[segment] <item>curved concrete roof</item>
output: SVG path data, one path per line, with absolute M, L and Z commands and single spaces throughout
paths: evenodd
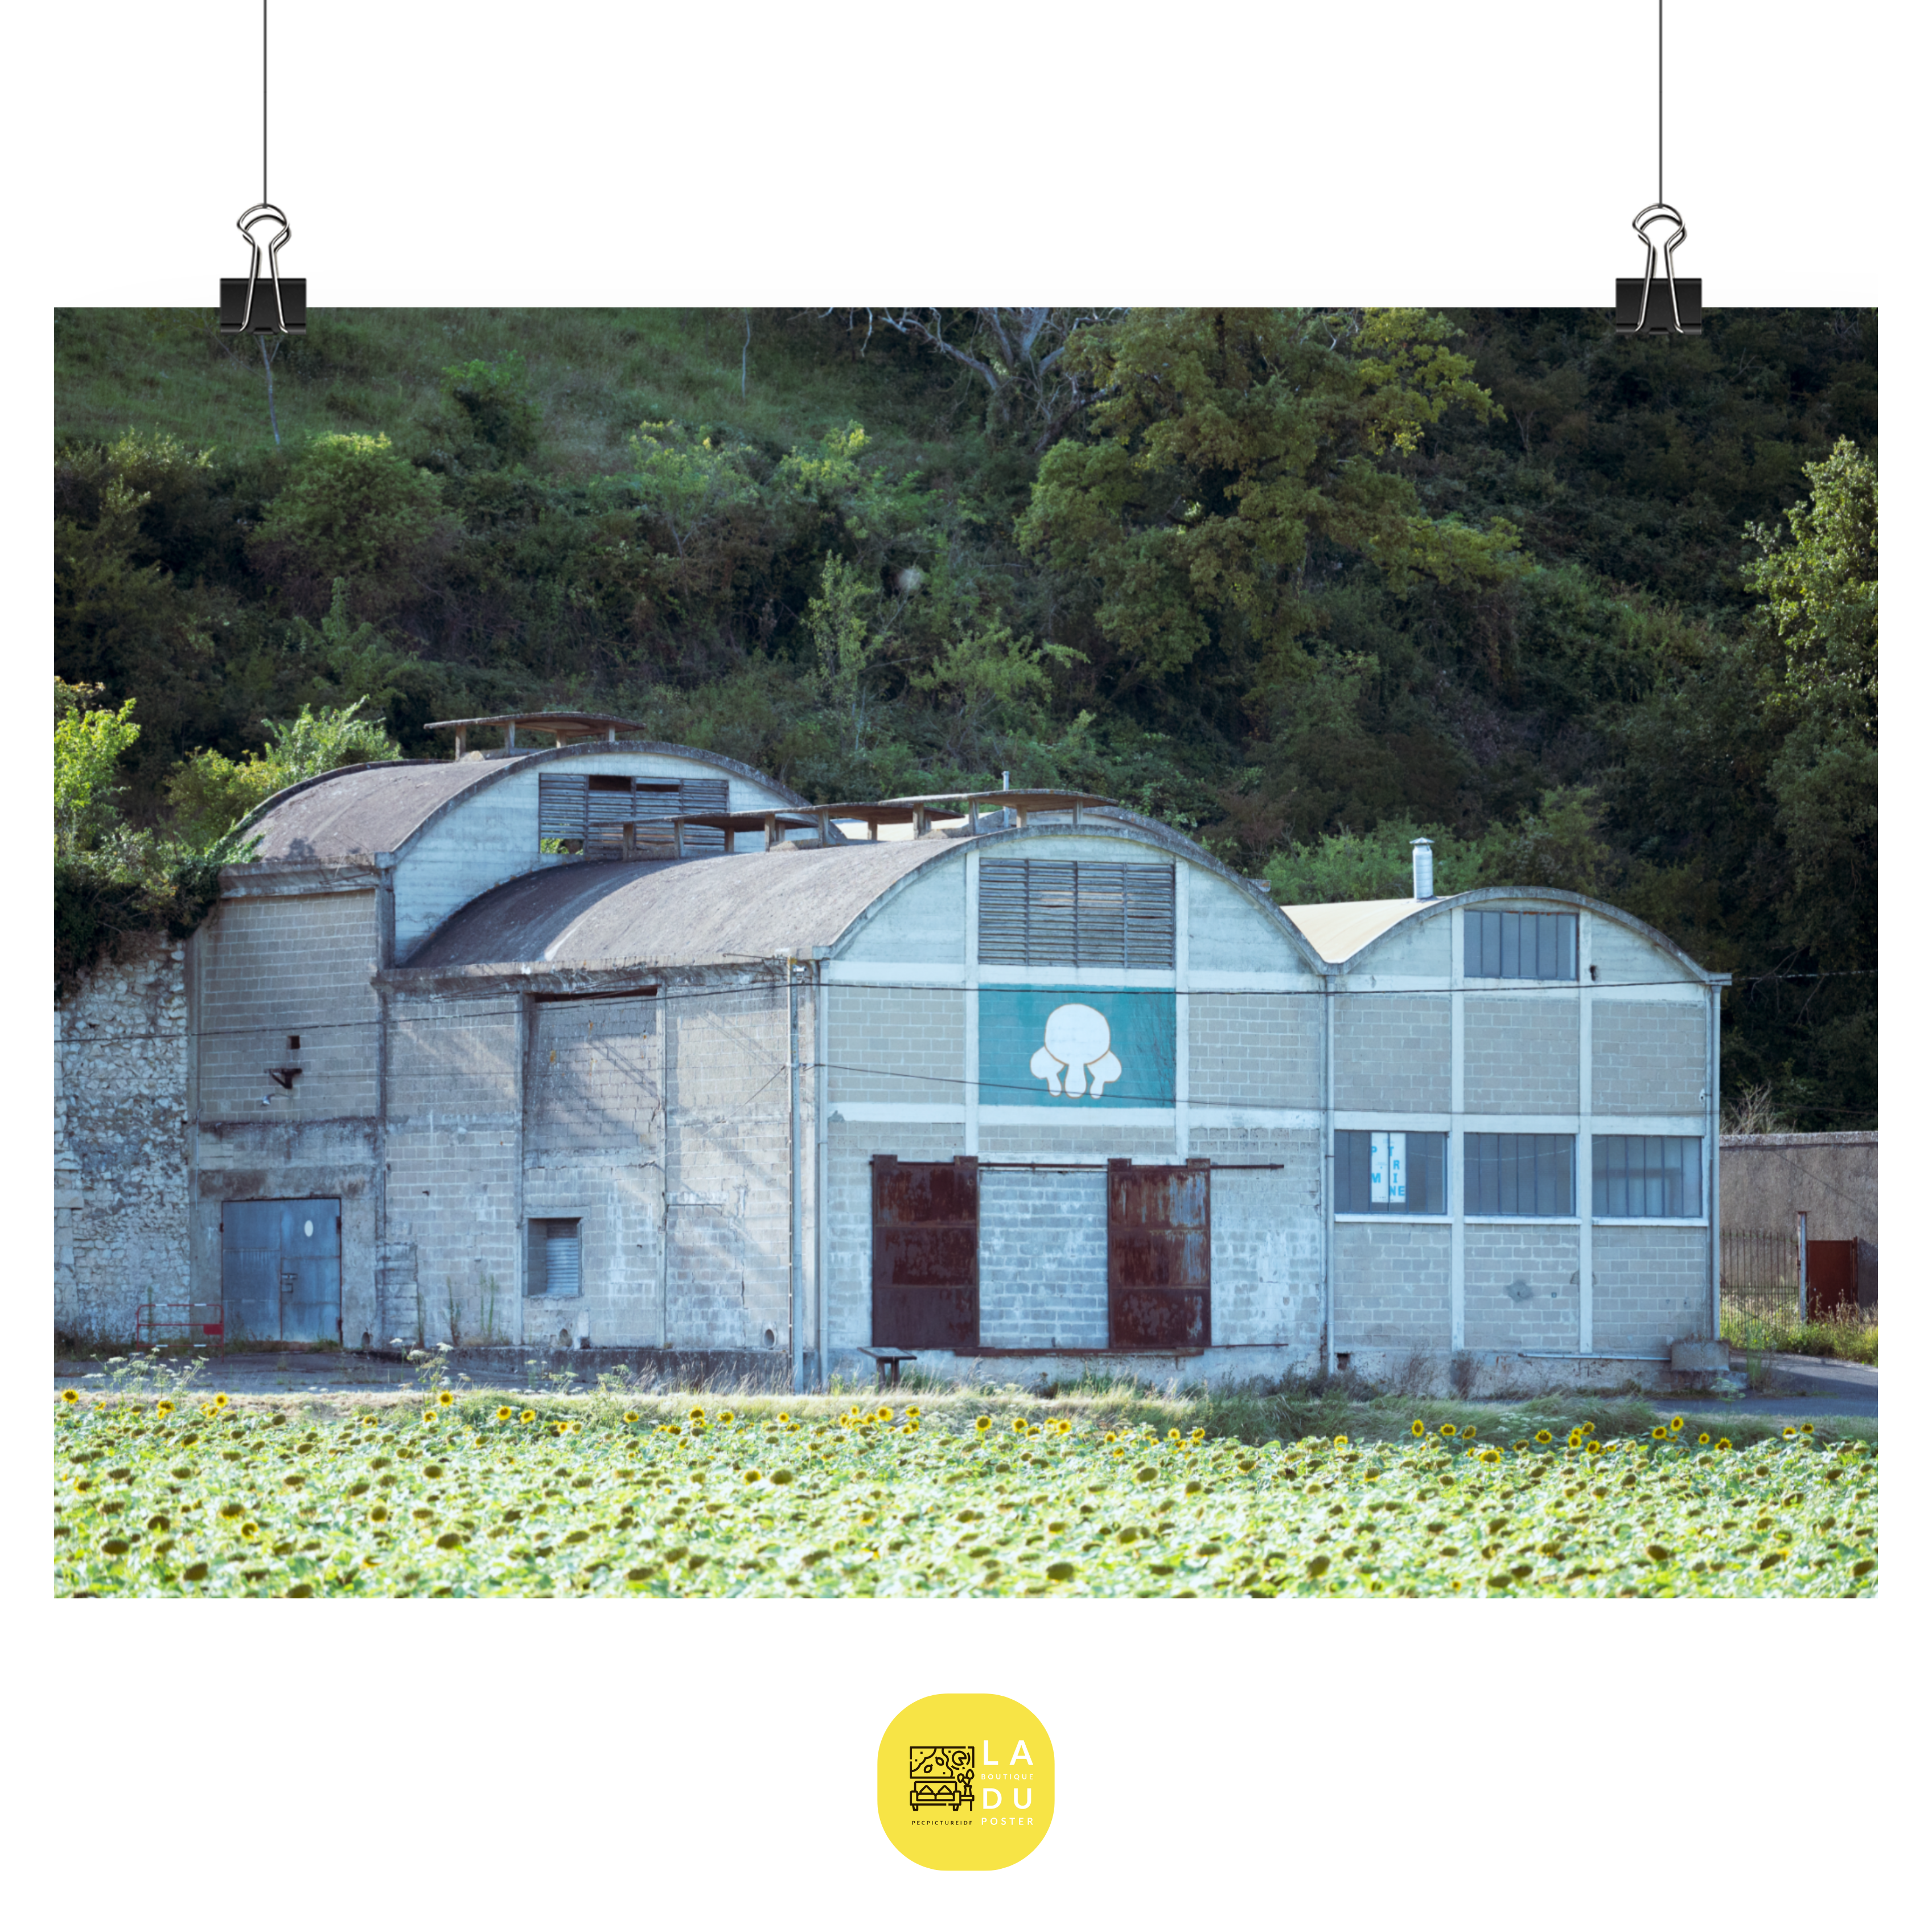
M 571 743 L 508 758 L 401 761 L 345 766 L 290 787 L 264 802 L 236 828 L 260 839 L 256 859 L 324 864 L 369 862 L 378 852 L 398 855 L 436 818 L 459 800 L 532 765 L 555 760 L 640 752 L 690 760 L 766 788 L 788 803 L 803 806 L 807 801 L 764 772 L 720 754 L 681 745 L 632 740 Z
M 632 865 L 604 861 L 551 866 L 495 888 L 460 908 L 400 963 L 404 970 L 486 975 L 490 968 L 677 967 L 770 960 L 790 949 L 831 948 L 902 888 L 918 870 L 971 849 L 1006 851 L 1067 836 L 1067 826 L 1035 826 L 973 836 L 962 829 L 908 841 L 856 841 L 821 848 L 792 843 L 766 851 Z M 1162 851 L 1231 880 L 1267 919 L 1279 916 L 1210 855 L 1163 826 L 1088 826 L 1078 836 L 1107 836 Z M 1285 935 L 1319 970 L 1300 934 L 1284 924 Z
M 1730 975 L 1708 971 L 1665 934 L 1616 906 L 1570 891 L 1552 888 L 1490 886 L 1432 898 L 1338 902 L 1322 905 L 1282 907 L 1281 911 L 1328 962 L 1345 968 L 1354 965 L 1376 942 L 1406 920 L 1421 915 L 1497 902 L 1538 901 L 1586 910 L 1624 928 L 1681 964 L 1689 972 L 1708 983 L 1729 984 Z
M 574 863 L 544 869 L 488 892 L 454 915 L 404 962 L 408 969 L 448 972 L 502 964 L 682 966 L 770 959 L 792 947 L 829 946 L 887 888 L 916 869 L 960 851 L 957 842 L 935 837 L 922 841 L 858 843 L 808 848 L 794 844 L 758 852 L 628 866 L 615 862 Z

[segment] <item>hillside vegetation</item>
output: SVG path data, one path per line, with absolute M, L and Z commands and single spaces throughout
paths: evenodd
M 1567 886 L 1616 900 L 1740 982 L 1726 998 L 1726 1092 L 1768 1089 L 1771 1117 L 1792 1126 L 1868 1125 L 1876 1112 L 1876 316 L 1854 310 L 1718 313 L 1701 340 L 1620 342 L 1593 311 L 858 310 L 848 312 L 322 310 L 265 367 L 194 311 L 64 311 L 57 317 L 56 664 L 70 722 L 135 706 L 87 814 L 64 820 L 63 907 L 118 866 L 115 919 L 65 920 L 64 983 L 154 903 L 178 922 L 203 900 L 212 842 L 265 787 L 386 743 L 434 756 L 430 718 L 542 704 L 608 710 L 766 768 L 820 800 L 1012 781 L 1090 787 L 1177 824 L 1291 902 L 1406 892 L 1408 838 L 1436 836 L 1440 890 L 1484 882 Z

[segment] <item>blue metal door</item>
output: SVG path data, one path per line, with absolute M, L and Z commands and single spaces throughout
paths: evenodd
M 339 1199 L 230 1202 L 222 1210 L 224 1334 L 230 1340 L 340 1340 L 340 1228 Z

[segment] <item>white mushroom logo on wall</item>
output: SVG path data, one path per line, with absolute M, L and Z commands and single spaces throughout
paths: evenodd
M 1043 1045 L 1034 1053 L 1030 1065 L 1033 1075 L 1046 1081 L 1050 1094 L 1078 1098 L 1088 1094 L 1090 1075 L 1092 1096 L 1100 1099 L 1106 1085 L 1122 1077 L 1123 1064 L 1111 1048 L 1111 1030 L 1105 1015 L 1085 1004 L 1067 1004 L 1054 1009 L 1046 1022 Z

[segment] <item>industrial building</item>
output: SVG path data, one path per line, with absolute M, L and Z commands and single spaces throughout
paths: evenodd
M 623 720 L 554 715 L 454 722 L 457 757 L 338 771 L 272 799 L 248 827 L 260 842 L 182 960 L 181 1280 L 163 1284 L 190 1333 L 268 1339 L 633 1349 L 814 1386 L 900 1354 L 935 1372 L 1028 1382 L 1102 1370 L 1163 1381 L 1266 1378 L 1342 1365 L 1412 1386 L 1621 1382 L 1710 1366 L 1716 1312 L 1718 976 L 1615 908 L 1556 891 L 1431 894 L 1424 846 L 1410 899 L 1284 909 L 1187 838 L 1100 798 L 1039 791 L 818 806 L 728 759 L 633 738 Z M 84 1184 L 68 1196 L 68 1300 L 125 1320 L 85 1283 Z M 71 1143 L 86 1112 L 74 1058 L 64 1074 Z M 484 728 L 503 730 L 502 749 L 466 748 Z

